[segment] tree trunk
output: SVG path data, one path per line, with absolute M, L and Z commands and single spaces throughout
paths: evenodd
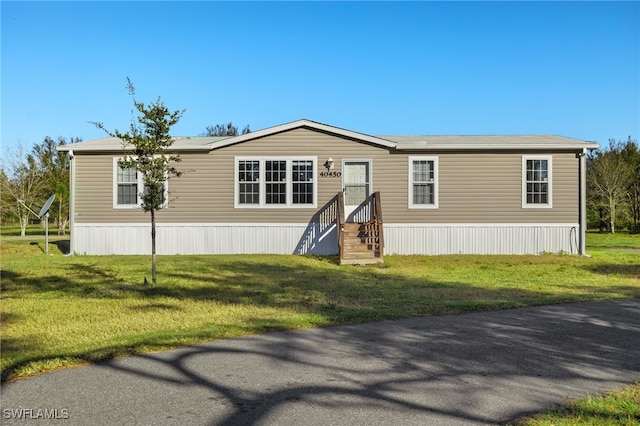
M 20 234 L 21 237 L 25 237 L 26 235 L 26 228 L 28 224 L 28 216 L 26 216 L 20 215 L 19 220 L 21 233 Z
M 61 196 L 58 205 L 58 215 L 57 219 L 58 231 L 58 235 L 64 235 L 65 233 L 65 222 L 67 221 L 63 221 L 62 216 L 62 198 Z
M 58 224 L 58 235 L 62 236 L 65 235 L 66 235 L 66 226 L 68 225 L 69 221 L 69 220 L 65 218 L 63 219 L 59 219 Z
M 152 285 L 155 285 L 157 281 L 156 280 L 156 237 L 155 214 L 155 210 L 151 209 L 150 211 L 151 217 L 151 228 L 152 250 Z
M 615 232 L 615 225 L 616 209 L 615 202 L 611 197 L 610 200 L 610 229 L 612 234 L 616 233 Z

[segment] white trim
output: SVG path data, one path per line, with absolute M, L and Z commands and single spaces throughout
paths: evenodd
M 317 208 L 318 182 L 317 156 L 236 156 L 234 159 L 234 208 L 247 209 L 292 209 Z M 311 161 L 313 168 L 313 200 L 312 204 L 301 204 L 293 203 L 292 161 Z M 266 204 L 266 175 L 265 161 L 286 161 L 286 178 L 285 182 L 286 188 L 286 200 L 285 204 Z M 259 204 L 241 204 L 239 201 L 240 190 L 239 171 L 239 161 L 257 161 L 260 163 L 258 184 L 259 184 Z
M 444 227 L 448 228 L 453 227 L 498 227 L 510 228 L 517 227 L 577 227 L 580 223 L 476 223 L 395 223 L 385 222 L 384 226 L 399 228 L 433 228 Z M 231 222 L 181 223 L 163 222 L 161 223 L 156 223 L 156 227 L 178 227 L 207 226 L 214 226 L 231 227 L 235 226 L 242 227 L 273 227 L 306 226 L 309 222 L 301 222 L 297 223 L 293 222 L 280 223 L 266 222 Z M 128 227 L 151 226 L 149 222 L 110 223 L 88 223 L 77 223 L 76 226 L 83 227 Z
M 75 240 L 73 236 L 75 232 L 75 213 L 76 193 L 75 195 L 76 187 L 76 179 L 75 181 L 76 173 L 75 156 L 74 152 L 71 148 L 68 152 L 69 157 L 70 169 L 69 197 L 69 223 L 70 245 L 70 249 L 69 253 L 75 253 Z
M 487 143 L 481 144 L 474 141 L 474 136 L 459 136 L 470 139 L 468 142 L 449 142 L 439 143 L 426 141 L 398 143 L 396 149 L 399 151 L 417 151 L 421 150 L 440 151 L 454 151 L 467 150 L 471 151 L 482 150 L 502 150 L 535 151 L 539 150 L 570 151 L 589 149 L 591 150 L 599 148 L 599 144 L 592 142 L 558 143 L 551 142 L 547 143 L 524 144 L 516 139 L 519 137 L 514 137 L 514 142 L 501 144 L 495 143 Z
M 140 190 L 142 186 L 142 181 L 140 172 L 136 170 L 137 182 L 137 192 L 136 196 L 137 204 L 118 204 L 118 170 L 121 169 L 119 162 L 124 159 L 121 157 L 113 157 L 112 184 L 113 185 L 112 192 L 112 203 L 113 209 L 135 209 L 140 208 L 141 204 Z
M 401 227 L 410 228 L 431 228 L 444 227 L 448 228 L 453 227 L 502 227 L 506 228 L 519 227 L 556 227 L 579 226 L 579 223 L 393 223 L 385 222 L 383 226 L 391 226 L 401 228 Z
M 136 169 L 137 179 L 137 204 L 117 204 L 117 192 L 118 188 L 117 173 L 120 167 L 119 162 L 125 159 L 122 157 L 113 157 L 113 162 L 112 183 L 113 187 L 112 192 L 112 203 L 113 209 L 121 210 L 122 209 L 138 209 L 142 207 L 142 194 L 144 190 L 144 184 L 143 175 L 140 171 Z M 164 190 L 164 202 L 160 208 L 167 208 L 169 202 L 168 175 L 163 182 Z
M 308 225 L 308 222 L 293 223 L 279 223 L 241 222 L 200 222 L 194 223 L 182 222 L 178 223 L 168 222 L 157 222 L 155 227 L 173 227 L 214 226 L 231 227 L 235 226 L 240 227 L 270 227 L 293 226 L 304 226 Z M 145 222 L 112 223 L 80 223 L 76 226 L 89 227 L 133 227 L 148 226 L 150 229 L 150 222 Z
M 521 181 L 522 187 L 522 208 L 531 209 L 546 209 L 554 207 L 552 201 L 553 199 L 552 195 L 553 191 L 552 155 L 523 155 L 521 167 L 522 167 Z M 527 203 L 527 168 L 526 164 L 528 160 L 546 160 L 548 167 L 547 174 L 548 172 L 547 182 L 548 194 L 548 203 L 541 204 Z
M 586 197 L 587 199 L 586 189 L 587 185 L 586 180 L 586 149 L 583 149 L 582 153 L 578 154 L 579 160 L 579 211 L 580 231 L 581 229 L 580 238 L 579 253 L 586 256 L 586 239 L 587 217 L 587 212 Z
M 408 209 L 439 209 L 439 156 L 408 156 Z M 432 204 L 414 204 L 413 201 L 413 161 L 433 161 L 434 165 L 434 178 L 433 183 L 434 187 L 433 202 Z

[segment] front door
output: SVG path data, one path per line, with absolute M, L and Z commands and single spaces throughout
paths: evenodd
M 370 174 L 371 166 L 370 161 L 366 160 L 355 160 L 353 161 L 345 160 L 343 167 L 343 186 L 345 205 L 345 215 L 346 221 L 351 222 L 355 221 L 359 222 L 363 222 L 369 219 L 358 217 L 366 214 L 366 208 L 364 205 L 368 198 L 371 192 L 371 178 Z

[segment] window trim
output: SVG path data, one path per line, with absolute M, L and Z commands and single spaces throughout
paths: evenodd
M 548 209 L 553 207 L 553 196 L 552 198 L 553 190 L 552 155 L 522 155 L 522 208 L 531 209 Z M 547 198 L 547 203 L 527 203 L 527 160 L 546 160 L 547 162 Z
M 113 182 L 112 201 L 113 209 L 138 209 L 142 207 L 142 199 L 141 195 L 144 191 L 144 183 L 143 174 L 139 171 L 137 171 L 137 204 L 118 204 L 118 169 L 120 169 L 119 162 L 125 159 L 122 157 L 113 157 L 113 170 L 112 178 Z M 169 196 L 168 183 L 168 177 L 164 181 L 164 199 L 165 201 L 160 208 L 168 208 L 168 194 Z
M 245 209 L 284 209 L 317 208 L 318 184 L 317 156 L 236 156 L 234 159 L 234 208 Z M 286 177 L 285 182 L 286 194 L 285 203 L 275 204 L 270 204 L 266 202 L 266 170 L 265 161 L 286 161 Z M 293 161 L 311 161 L 313 169 L 313 203 L 302 204 L 293 203 L 293 190 L 294 182 L 292 177 L 293 171 Z M 251 204 L 240 203 L 240 194 L 239 163 L 242 161 L 259 161 L 259 176 L 258 180 L 259 190 L 259 202 Z
M 409 156 L 408 161 L 408 209 L 439 209 L 439 156 Z M 433 161 L 434 165 L 434 196 L 433 194 L 434 202 L 431 204 L 417 204 L 413 202 L 414 191 L 413 168 L 414 161 Z

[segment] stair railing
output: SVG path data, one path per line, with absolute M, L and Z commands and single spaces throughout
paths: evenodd
M 373 220 L 377 229 L 378 237 L 378 243 L 380 256 L 383 256 L 384 250 L 383 222 L 381 199 L 380 192 L 378 191 L 373 194 L 372 200 Z
M 344 194 L 341 190 L 337 195 L 337 207 L 336 222 L 338 235 L 339 255 L 339 259 L 342 260 L 344 253 L 344 238 L 345 240 L 344 231 L 345 214 L 344 199 Z

